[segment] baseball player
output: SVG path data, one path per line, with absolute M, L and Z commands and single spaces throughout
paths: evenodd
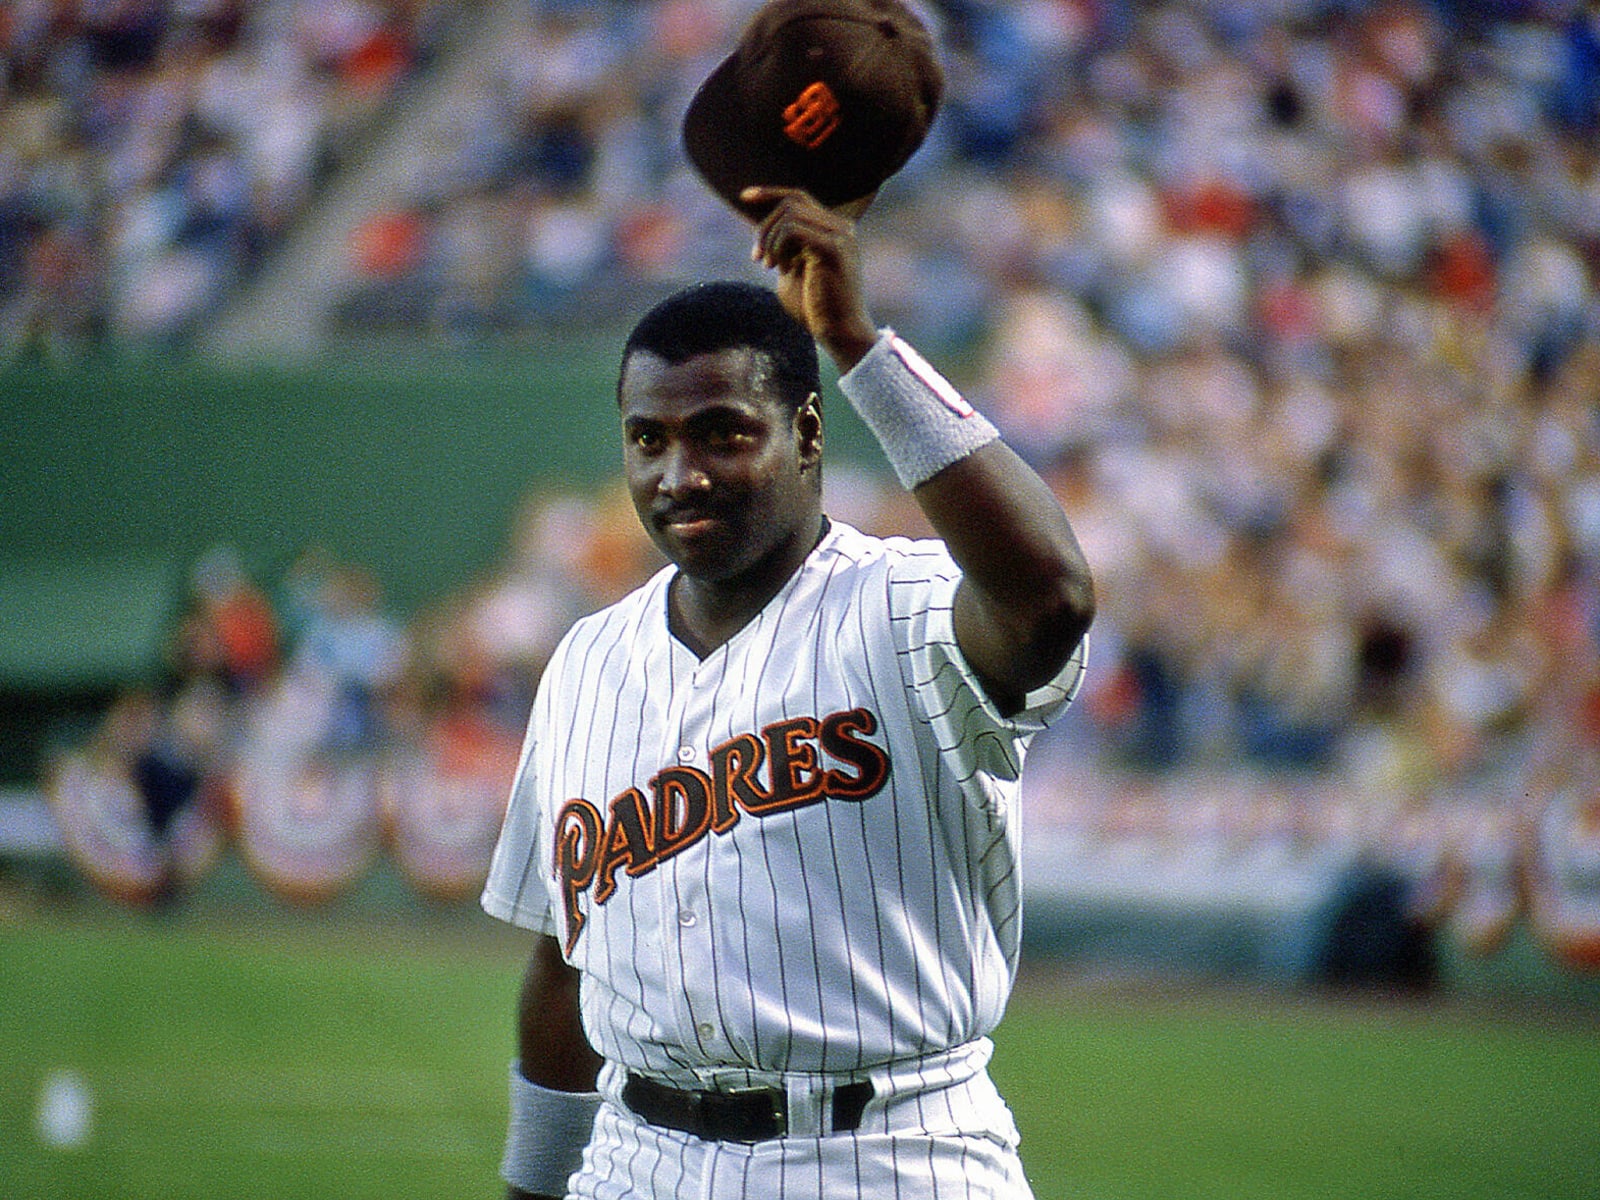
M 1029 1198 L 1014 1122 L 985 1069 L 1016 970 L 1020 937 L 1018 783 L 1030 737 L 1065 710 L 1080 682 L 1093 603 L 1091 578 L 1066 516 L 1049 490 L 942 376 L 892 331 L 876 329 L 864 305 L 853 219 L 796 188 L 759 187 L 741 197 L 763 213 L 752 254 L 776 273 L 776 290 L 732 282 L 697 286 L 661 302 L 634 330 L 623 352 L 618 390 L 626 476 L 641 521 L 670 564 L 624 600 L 577 623 L 557 648 L 540 685 L 483 902 L 489 913 L 533 930 L 537 939 L 521 996 L 510 1128 L 502 1170 L 514 1197 L 836 1200 L 843 1197 Z M 939 538 L 874 538 L 824 515 L 817 343 L 838 363 L 841 385 Z

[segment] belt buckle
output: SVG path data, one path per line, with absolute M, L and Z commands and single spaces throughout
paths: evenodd
M 783 1091 L 775 1089 L 765 1089 L 767 1094 L 772 1113 L 773 1122 L 777 1137 L 788 1136 L 788 1111 L 787 1096 Z
M 735 1131 L 730 1131 L 724 1139 L 748 1144 L 786 1135 L 788 1130 L 787 1096 L 776 1088 L 754 1088 L 722 1093 L 699 1093 L 703 1103 L 705 1098 L 718 1097 L 728 1102 L 724 1112 L 743 1127 Z

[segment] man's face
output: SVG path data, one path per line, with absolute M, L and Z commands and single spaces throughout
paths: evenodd
M 712 352 L 672 365 L 650 352 L 636 351 L 626 362 L 619 394 L 628 484 L 639 517 L 656 546 L 689 577 L 712 582 L 743 580 L 780 559 L 796 537 L 814 536 L 821 501 L 817 485 L 822 439 L 820 420 L 814 400 L 796 413 L 777 395 L 761 353 L 742 347 Z

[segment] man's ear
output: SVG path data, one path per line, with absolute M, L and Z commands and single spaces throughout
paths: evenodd
M 795 417 L 795 428 L 799 440 L 801 461 L 804 466 L 812 465 L 821 459 L 824 437 L 820 395 L 813 391 L 797 409 Z

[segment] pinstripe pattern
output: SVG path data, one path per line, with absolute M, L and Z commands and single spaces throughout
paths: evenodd
M 746 1144 L 702 1142 L 690 1136 L 646 1125 L 608 1104 L 601 1109 L 582 1169 L 570 1183 L 573 1200 L 640 1200 L 641 1196 L 669 1200 L 772 1200 L 843 1200 L 844 1196 L 875 1200 L 1024 1200 L 1032 1195 L 1010 1141 L 987 1134 L 954 1132 L 936 1136 L 899 1132 Z
M 990 1048 L 983 1042 L 928 1067 L 916 1064 L 871 1072 L 878 1098 L 869 1104 L 858 1132 L 826 1137 L 797 1137 L 755 1144 L 713 1143 L 643 1123 L 614 1101 L 622 1072 L 608 1066 L 600 1085 L 611 1101 L 601 1106 L 581 1170 L 569 1181 L 570 1195 L 582 1200 L 711 1198 L 715 1200 L 842 1200 L 846 1197 L 916 1200 L 1032 1200 L 1016 1151 L 1018 1137 L 1009 1112 L 983 1069 Z
M 1018 782 L 1027 740 L 1068 705 L 1081 677 L 1083 650 L 1010 721 L 990 705 L 956 648 L 950 611 L 959 574 L 941 542 L 873 539 L 837 522 L 803 568 L 749 625 L 701 662 L 666 631 L 668 568 L 624 601 L 577 624 L 558 647 L 539 690 L 507 819 L 482 902 L 491 914 L 571 941 L 568 958 L 584 972 L 581 1005 L 590 1040 L 607 1061 L 686 1085 L 734 1087 L 814 1076 L 852 1076 L 982 1042 L 1000 1019 L 1013 979 L 1020 937 Z M 766 1148 L 687 1147 L 616 1112 L 598 1124 L 582 1195 L 820 1196 L 825 1181 L 858 1172 L 885 1196 L 895 1179 L 927 1181 L 906 1196 L 1017 1196 L 1010 1118 L 999 1098 L 975 1104 L 965 1090 L 933 1089 L 905 1074 L 877 1081 L 898 1094 L 897 1125 L 844 1138 L 790 1139 Z M 611 816 L 614 800 L 637 788 L 653 820 L 658 772 L 686 767 L 713 779 L 712 751 L 741 737 L 766 738 L 768 762 L 753 778 L 761 794 L 773 790 L 780 722 L 798 721 L 795 778 L 803 782 L 833 770 L 839 790 L 871 775 L 872 753 L 827 738 L 828 717 L 870 712 L 872 730 L 849 735 L 887 755 L 887 778 L 866 798 L 828 794 L 810 803 L 735 810 L 726 830 L 705 832 L 657 861 L 618 860 L 614 891 L 597 903 L 597 887 L 572 888 L 574 921 L 556 861 L 562 852 L 582 859 L 585 839 L 562 842 L 558 817 L 570 800 L 588 800 L 619 847 L 627 830 Z

